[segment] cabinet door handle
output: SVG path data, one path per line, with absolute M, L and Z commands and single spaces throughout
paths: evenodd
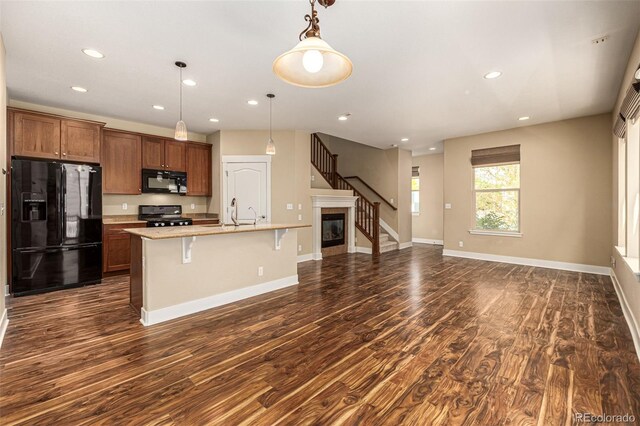
M 59 152 L 57 151 L 54 152 L 55 155 L 59 155 Z
M 62 155 L 65 156 L 66 156 L 66 153 L 63 152 Z

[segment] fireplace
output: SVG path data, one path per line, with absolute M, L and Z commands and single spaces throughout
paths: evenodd
M 321 237 L 322 235 L 321 247 L 324 248 L 345 245 L 345 213 L 332 213 L 326 214 L 322 213 L 322 224 Z

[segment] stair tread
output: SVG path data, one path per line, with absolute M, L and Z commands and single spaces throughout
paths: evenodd
M 386 242 L 381 242 L 380 245 L 381 247 L 385 246 L 384 247 L 393 245 L 397 245 L 397 242 L 393 241 L 384 241 Z

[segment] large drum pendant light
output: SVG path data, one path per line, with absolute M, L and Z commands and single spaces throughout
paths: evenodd
M 273 64 L 273 71 L 279 78 L 292 85 L 309 88 L 319 88 L 333 86 L 347 79 L 352 73 L 353 65 L 347 56 L 335 50 L 320 37 L 319 21 L 315 7 L 315 0 L 310 0 L 312 15 L 306 14 L 304 19 L 310 23 L 299 36 L 300 41 L 295 47 L 276 58 Z M 335 0 L 317 0 L 325 8 L 333 4 Z
M 175 134 L 174 139 L 180 141 L 187 141 L 188 138 L 186 125 L 182 118 L 182 84 L 183 86 L 182 77 L 182 70 L 187 67 L 186 63 L 179 61 L 175 62 L 175 64 L 180 70 L 180 78 L 179 82 L 180 86 L 180 99 L 179 114 L 180 112 L 179 120 L 176 125 Z

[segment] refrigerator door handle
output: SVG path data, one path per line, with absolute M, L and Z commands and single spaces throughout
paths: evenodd
M 66 167 L 63 163 L 61 169 L 62 170 L 61 183 L 61 225 L 60 227 L 62 236 L 61 241 L 64 242 L 66 235 L 66 195 L 67 191 L 66 184 Z

